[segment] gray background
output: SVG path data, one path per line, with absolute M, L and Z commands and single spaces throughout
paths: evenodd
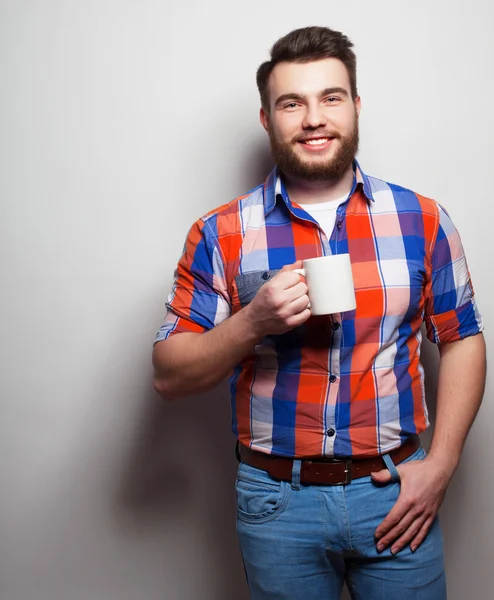
M 492 341 L 492 177 L 493 14 L 490 2 L 364 2 L 292 1 L 208 2 L 3 0 L 0 4 L 0 200 L 2 355 L 0 439 L 0 597 L 4 600 L 227 600 L 248 598 L 235 535 L 233 440 L 226 384 L 204 397 L 166 403 L 152 391 L 151 348 L 187 230 L 196 218 L 260 183 L 271 167 L 265 134 L 259 123 L 255 71 L 276 38 L 297 27 L 316 23 L 345 31 L 356 44 L 362 110 L 360 160 L 364 170 L 437 199 L 447 207 L 461 233 L 486 327 L 487 343 Z M 493 553 L 492 416 L 489 379 L 485 401 L 442 509 L 450 600 L 489 600 L 489 563 Z M 434 407 L 437 349 L 426 342 L 424 352 L 429 402 Z

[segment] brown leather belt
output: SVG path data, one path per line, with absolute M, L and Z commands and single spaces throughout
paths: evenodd
M 301 484 L 342 485 L 350 483 L 353 479 L 368 476 L 372 473 L 387 468 L 381 456 L 367 458 L 351 459 L 326 459 L 322 458 L 312 459 L 302 459 L 300 478 Z M 239 444 L 238 448 L 241 461 L 254 467 L 268 472 L 270 476 L 277 480 L 292 481 L 293 459 L 266 454 L 249 448 Z M 388 452 L 394 464 L 398 464 L 407 458 L 420 447 L 418 436 L 411 436 L 400 447 Z

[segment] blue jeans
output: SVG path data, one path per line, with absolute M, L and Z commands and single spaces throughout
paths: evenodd
M 370 476 L 356 479 L 346 486 L 298 485 L 295 467 L 293 482 L 276 481 L 263 471 L 241 462 L 236 483 L 237 505 L 237 532 L 252 600 L 339 600 L 345 581 L 354 600 L 446 600 L 442 537 L 437 517 L 426 538 L 413 554 L 408 546 L 393 556 L 389 548 L 381 553 L 377 552 L 374 532 L 395 504 L 399 496 L 400 482 L 394 482 L 381 486 L 374 484 Z M 425 451 L 420 447 L 407 461 L 424 459 Z

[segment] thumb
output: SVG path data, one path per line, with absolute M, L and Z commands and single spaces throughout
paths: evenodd
M 283 272 L 291 271 L 295 269 L 299 269 L 303 268 L 303 262 L 302 260 L 298 260 L 291 264 L 285 265 L 284 265 L 281 270 Z
M 371 476 L 373 480 L 377 483 L 383 484 L 388 483 L 391 481 L 391 474 L 389 470 L 387 469 L 383 469 L 383 470 L 376 472 L 371 473 Z

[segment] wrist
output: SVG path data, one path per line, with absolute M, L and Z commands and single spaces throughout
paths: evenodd
M 429 454 L 426 459 L 427 463 L 434 466 L 437 471 L 442 475 L 449 481 L 452 477 L 458 465 L 459 461 L 459 455 L 458 457 L 452 453 L 447 455 L 431 450 Z

